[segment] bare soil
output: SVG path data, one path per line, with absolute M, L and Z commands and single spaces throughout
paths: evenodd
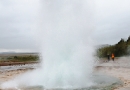
M 130 59 L 129 57 L 127 58 L 120 58 L 116 60 L 113 62 L 113 61 L 98 63 L 94 71 L 97 72 L 98 72 L 112 76 L 116 77 L 123 81 L 124 84 L 123 85 L 116 88 L 113 90 L 130 90 Z M 19 75 L 31 70 L 34 70 L 32 69 L 20 69 L 18 70 L 14 70 L 2 72 L 0 72 L 0 84 L 3 82 L 10 80 Z M 14 65 L 19 64 L 17 63 L 13 62 L 10 64 Z M 9 63 L 8 64 L 3 63 L 3 64 L 0 65 L 8 65 Z M 25 63 L 25 64 L 29 64 L 33 62 L 27 62 L 29 63 Z M 24 64 L 24 62 L 20 62 L 22 63 L 19 63 L 20 64 Z M 35 63 L 37 63 L 36 61 Z
M 96 71 L 101 73 L 116 77 L 120 79 L 122 81 L 123 81 L 124 84 L 123 85 L 116 88 L 113 90 L 130 90 L 130 58 L 128 57 L 123 57 L 121 58 L 120 58 L 114 61 L 112 61 L 101 63 L 97 66 Z
M 32 64 L 39 63 L 38 61 L 37 61 L 29 61 L 25 62 L 0 62 L 0 66 L 6 66 L 19 65 Z

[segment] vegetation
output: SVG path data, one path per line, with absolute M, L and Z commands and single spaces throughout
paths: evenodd
M 38 54 L 35 55 L 31 54 L 33 55 L 29 54 L 31 55 L 26 54 L 22 55 L 23 54 L 18 54 L 14 55 L 4 55 L 2 56 L 1 54 L 0 59 L 0 61 L 3 62 L 4 61 L 5 62 L 9 62 L 7 61 L 12 62 L 23 62 L 34 61 L 38 61 L 39 59 L 39 58 Z
M 23 62 L 28 61 L 35 61 L 39 60 L 39 57 L 38 56 L 34 56 L 31 55 L 27 56 L 14 56 L 12 60 L 10 61 L 25 61 Z
M 113 45 L 111 45 L 103 47 L 97 49 L 97 56 L 100 57 L 106 57 L 108 53 L 109 54 L 112 55 L 110 54 L 114 53 L 116 57 L 125 56 L 130 55 L 130 35 L 126 41 L 123 39 L 120 40 L 117 44 Z

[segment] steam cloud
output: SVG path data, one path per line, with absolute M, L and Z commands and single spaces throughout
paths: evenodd
M 20 87 L 21 85 L 26 86 L 34 86 L 41 85 L 45 87 L 43 88 L 76 88 L 87 87 L 91 85 L 92 85 L 92 83 L 90 79 L 89 79 L 91 75 L 94 63 L 93 52 L 94 52 L 93 43 L 91 39 L 91 35 L 93 31 L 94 27 L 93 12 L 93 0 L 43 0 L 41 4 L 41 10 L 42 14 L 40 16 L 41 21 L 40 26 L 41 27 L 39 36 L 42 48 L 41 50 L 42 60 L 41 65 L 42 63 L 42 67 L 32 72 L 30 72 L 18 77 L 12 81 L 10 81 L 6 83 L 4 83 L 3 87 Z M 13 83 L 13 85 L 11 84 L 9 83 Z

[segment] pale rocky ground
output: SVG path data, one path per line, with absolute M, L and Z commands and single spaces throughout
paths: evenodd
M 130 58 L 121 58 L 117 60 L 116 59 L 113 63 L 113 61 L 105 62 L 98 64 L 96 70 L 98 72 L 112 76 L 116 77 L 123 81 L 124 83 L 124 85 L 118 87 L 113 90 L 130 90 Z M 10 80 L 17 76 L 33 69 L 20 69 L 18 70 L 14 70 L 4 71 L 0 71 L 0 84 L 3 82 Z
M 22 74 L 23 74 L 28 71 L 30 71 L 36 68 L 38 66 L 34 64 L 29 64 L 31 65 L 21 65 L 7 66 L 0 66 L 0 90 L 3 90 L 3 89 L 1 89 L 1 85 L 6 82 L 11 80 L 17 77 Z M 16 89 L 4 89 L 5 90 L 18 90 Z
M 19 75 L 24 73 L 30 70 L 33 70 L 31 69 L 20 69 L 18 70 L 14 70 L 2 72 L 0 72 L 0 84 L 3 82 L 5 82 L 14 78 Z
M 123 57 L 118 59 L 117 59 L 113 62 L 114 61 L 105 62 L 98 65 L 99 66 L 97 70 L 99 72 L 110 75 L 111 76 L 117 77 L 118 78 L 123 81 L 124 85 L 121 86 L 114 89 L 115 90 L 130 90 L 130 57 L 125 58 L 127 57 Z

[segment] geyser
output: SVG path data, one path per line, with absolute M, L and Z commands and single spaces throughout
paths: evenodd
M 40 18 L 41 22 L 40 23 L 41 27 L 39 36 L 42 47 L 41 52 L 42 60 L 41 65 L 42 63 L 42 67 L 40 69 L 33 71 L 18 77 L 12 81 L 3 84 L 3 87 L 13 87 L 32 86 L 36 86 L 41 85 L 45 88 L 84 88 L 92 85 L 93 84 L 91 80 L 90 79 L 94 63 L 93 52 L 93 44 L 91 38 L 91 33 L 92 35 L 94 25 L 93 20 L 93 0 L 44 0 L 42 1 L 41 2 L 41 9 L 42 15 L 41 13 Z
M 83 1 L 77 0 L 54 0 L 48 1 L 44 0 L 42 3 L 42 13 L 43 11 L 42 18 L 42 26 L 41 35 L 42 40 L 41 40 L 43 48 L 42 47 L 43 64 L 42 66 L 44 74 L 43 75 L 44 79 L 43 80 L 43 86 L 47 88 L 77 88 L 86 87 L 92 84 L 91 80 L 89 79 L 91 75 L 93 66 L 93 44 L 91 39 L 91 35 L 93 30 L 94 23 L 93 22 L 93 9 L 92 7 L 93 1 L 87 0 L 81 0 Z

